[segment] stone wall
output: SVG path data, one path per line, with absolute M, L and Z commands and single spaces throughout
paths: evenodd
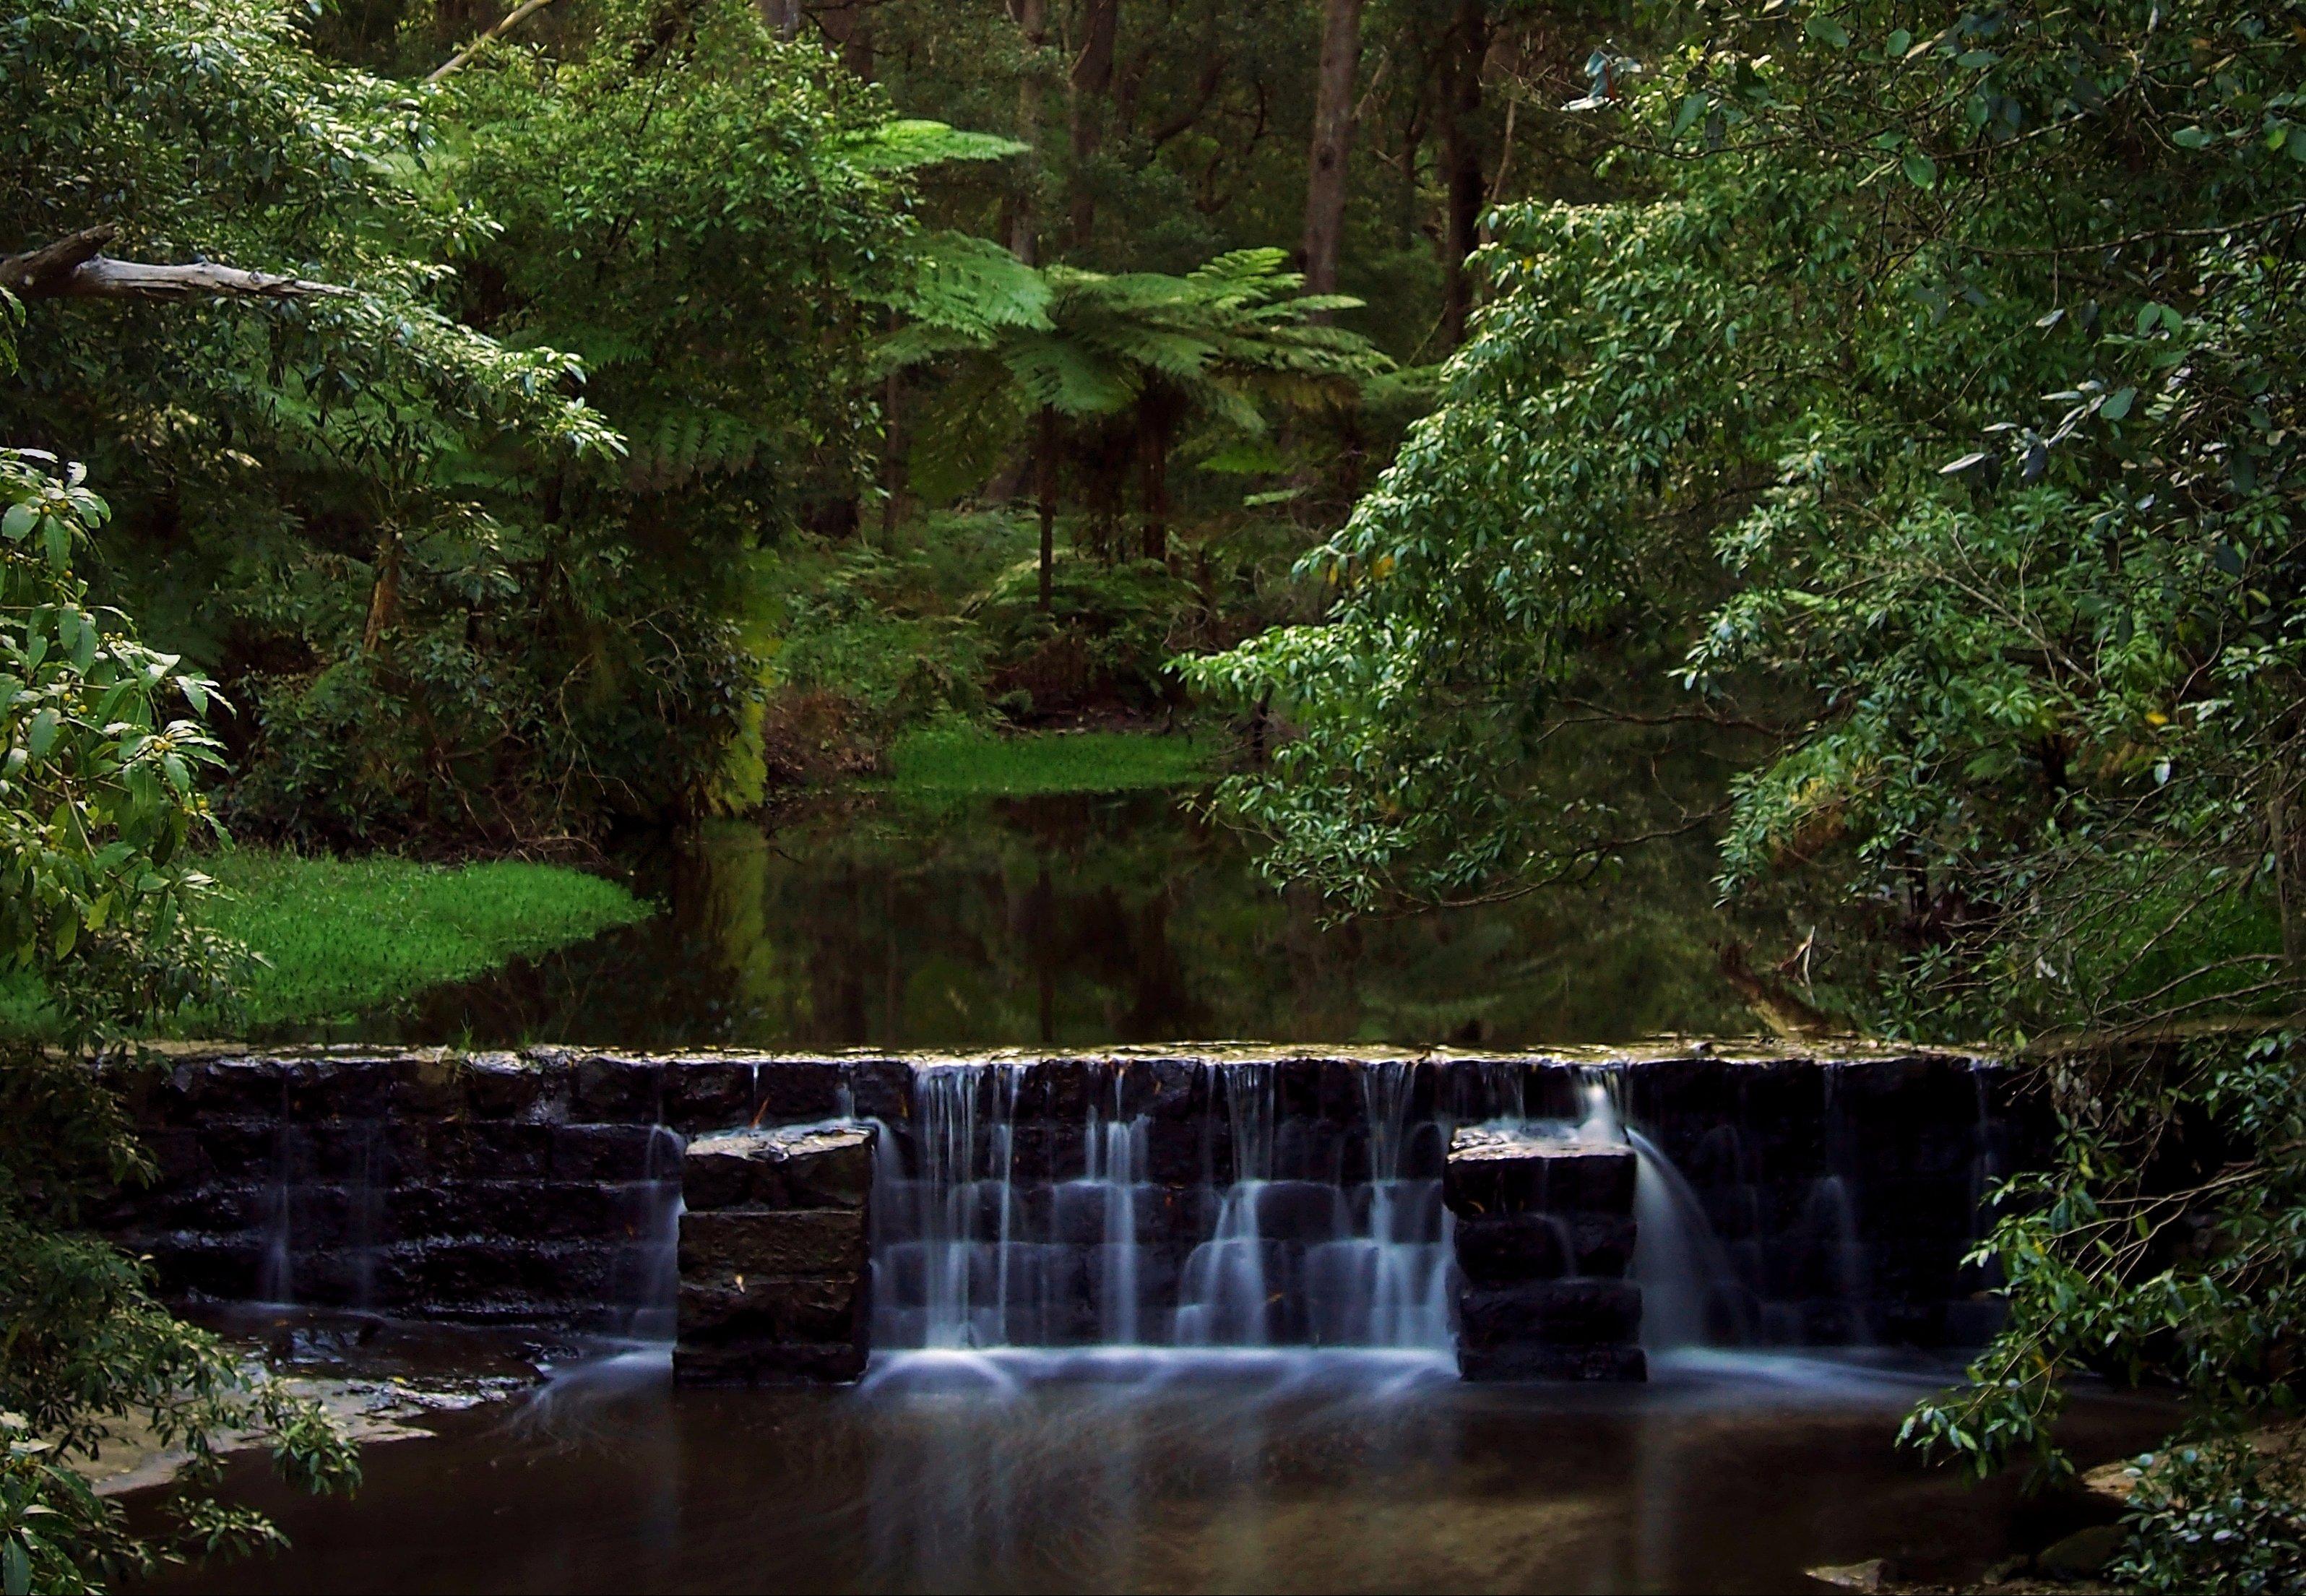
M 871 1124 L 840 1123 L 774 1130 L 752 1129 L 709 1134 L 689 1141 L 684 1165 L 685 1210 L 679 1218 L 678 1334 L 674 1357 L 675 1378 L 692 1384 L 852 1380 L 862 1373 L 869 1351 L 871 1276 L 867 1252 L 875 1131 Z
M 125 1199 L 109 1218 L 115 1233 L 152 1257 L 165 1291 L 182 1295 L 295 1302 L 451 1318 L 571 1323 L 670 1335 L 683 1139 L 709 1132 L 853 1118 L 882 1123 L 902 1169 L 920 1168 L 913 1058 L 900 1055 L 695 1053 L 667 1056 L 557 1048 L 465 1054 L 440 1050 L 334 1048 L 184 1053 L 156 1073 L 120 1073 L 161 1173 L 158 1186 Z M 1273 1236 L 1286 1238 L 1289 1204 L 1331 1200 L 1312 1185 L 1367 1180 L 1368 1071 L 1379 1063 L 1402 1068 L 1414 1127 L 1404 1173 L 1441 1179 L 1447 1125 L 1499 1110 L 1576 1118 L 1580 1088 L 1605 1071 L 1627 1113 L 1686 1174 L 1746 1284 L 1745 1316 L 1774 1339 L 1959 1341 L 1976 1337 L 1992 1311 L 1959 1267 L 1984 1182 L 2020 1165 L 2043 1145 L 2039 1127 L 2002 1073 L 1963 1056 L 1849 1049 L 1829 1060 L 1779 1049 L 1685 1046 L 1509 1055 L 1351 1050 L 1122 1048 L 1081 1054 L 996 1054 L 1013 1073 L 1014 1170 L 1021 1201 L 1055 1204 L 1082 1172 L 1086 1094 L 1112 1090 L 1111 1114 L 1146 1116 L 1145 1183 L 1160 1199 L 1145 1222 L 1182 1244 L 1207 1225 L 1205 1185 L 1233 1175 L 1232 1131 L 1212 1083 L 1217 1062 L 1269 1063 L 1277 1112 Z M 1595 1211 L 1569 1230 L 1577 1275 L 1605 1282 L 1623 1274 L 1621 1216 Z M 844 1346 L 843 1310 L 828 1304 L 802 1346 Z
M 1626 1276 L 1638 1239 L 1634 1215 L 1637 1159 L 1630 1148 L 1470 1128 L 1457 1131 L 1448 1152 L 1444 1191 L 1454 1221 L 1454 1242 L 1459 1272 L 1458 1344 L 1460 1371 L 1469 1379 L 1559 1378 L 1615 1381 L 1644 1378 L 1645 1359 L 1637 1340 L 1642 1314 L 1641 1293 Z

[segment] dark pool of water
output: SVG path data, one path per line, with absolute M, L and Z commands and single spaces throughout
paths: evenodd
M 1075 1590 L 1781 1591 L 1802 1588 L 1805 1566 L 1891 1555 L 1914 1577 L 1972 1578 L 2014 1545 L 2036 1547 L 2084 1522 L 2075 1504 L 1925 1468 L 1889 1445 L 1900 1414 L 1944 1371 L 1717 1354 L 1667 1362 L 1647 1387 L 1473 1387 L 1417 1360 L 1304 1354 L 1126 1365 L 1108 1356 L 992 1358 L 931 1354 L 882 1364 L 863 1387 L 836 1390 L 674 1391 L 660 1353 L 581 1367 L 518 1408 L 444 1418 L 441 1438 L 371 1448 L 365 1486 L 354 1501 L 291 1498 L 244 1458 L 233 1470 L 294 1538 L 279 1556 L 161 1581 L 165 1592 Z M 2088 1463 L 2141 1447 L 2170 1422 L 2167 1410 L 2135 1400 L 2085 1396 L 2065 1434 Z
M 936 810 L 858 800 L 817 808 L 773 829 L 724 823 L 628 859 L 636 889 L 664 904 L 657 918 L 474 982 L 431 992 L 408 1009 L 304 1037 L 502 1045 L 543 1040 L 626 1046 L 1076 1046 L 1202 1038 L 1519 1045 L 1624 1039 L 1670 1030 L 1721 1035 L 1752 1029 L 1752 1018 L 1719 977 L 1714 944 L 1725 932 L 1710 907 L 1712 854 L 1702 841 L 1637 856 L 1618 875 L 1507 903 L 1413 917 L 1332 923 L 1318 902 L 1261 880 L 1243 838 L 1196 817 L 1190 799 L 1144 794 L 1002 800 Z

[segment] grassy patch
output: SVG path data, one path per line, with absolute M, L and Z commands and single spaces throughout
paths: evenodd
M 1215 749 L 1207 741 L 1183 736 L 1118 732 L 1053 733 L 1001 738 L 967 729 L 932 728 L 905 736 L 891 750 L 888 776 L 868 785 L 901 797 L 935 799 L 1073 792 L 1113 791 L 1194 784 L 1209 778 Z
M 509 861 L 448 868 L 391 858 L 342 860 L 242 848 L 216 858 L 208 866 L 223 889 L 202 908 L 203 923 L 246 944 L 266 962 L 247 979 L 239 1014 L 187 1013 L 167 1028 L 179 1034 L 214 1035 L 222 1030 L 340 1019 L 389 1005 L 431 986 L 472 977 L 518 957 L 536 955 L 648 916 L 653 910 L 617 883 L 560 866 Z M 0 992 L 0 1035 L 40 1030 L 38 994 L 19 987 Z

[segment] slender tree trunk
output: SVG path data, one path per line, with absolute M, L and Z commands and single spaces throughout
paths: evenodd
M 1140 446 L 1142 452 L 1142 556 L 1149 560 L 1166 561 L 1167 557 L 1166 533 L 1168 498 L 1166 488 L 1166 457 L 1169 445 L 1169 424 L 1167 417 L 1157 413 L 1145 415 L 1141 425 Z
M 901 405 L 903 392 L 901 374 L 893 371 L 884 380 L 884 437 L 881 475 L 883 487 L 882 524 L 884 547 L 893 550 L 906 483 L 904 465 L 905 440 Z
M 2286 761 L 2276 760 L 2272 766 L 2272 789 L 2268 802 L 2269 846 L 2274 864 L 2276 895 L 2283 953 L 2286 961 L 2294 966 L 2306 957 L 2306 904 L 2300 900 L 2306 895 L 2306 885 L 2298 878 L 2302 853 L 2291 785 L 2291 768 Z
M 1056 510 L 1056 486 L 1058 437 L 1057 413 L 1054 406 L 1045 405 L 1040 409 L 1036 455 L 1039 527 L 1038 608 L 1046 613 L 1053 609 L 1054 531 Z
M 1019 259 L 1030 265 L 1038 265 L 1038 197 L 1043 109 L 1043 90 L 1039 55 L 1046 41 L 1047 0 L 1017 0 L 1013 8 L 1028 61 L 1018 83 L 1018 114 L 1016 137 L 1029 148 L 1020 162 L 1020 182 L 1009 217 L 1009 247 Z
M 385 635 L 399 623 L 403 545 L 399 526 L 389 521 L 379 531 L 375 576 L 363 637 L 363 653 L 372 655 L 379 651 Z
M 1489 46 L 1490 22 L 1482 0 L 1460 0 L 1452 25 L 1440 81 L 1440 131 L 1444 207 L 1442 250 L 1445 276 L 1445 300 L 1441 331 L 1445 348 L 1453 349 L 1462 343 L 1472 307 L 1473 281 L 1465 262 L 1478 243 L 1478 226 L 1485 193 L 1478 118 L 1482 101 L 1482 69 Z
M 1103 137 L 1114 74 L 1119 0 L 1087 0 L 1084 42 L 1072 65 L 1070 80 L 1071 197 L 1067 232 L 1072 247 L 1079 251 L 1088 243 L 1094 224 L 1095 195 L 1088 176 Z
M 756 0 L 756 7 L 764 25 L 781 38 L 789 39 L 797 36 L 801 20 L 800 0 Z
M 1318 73 L 1317 97 L 1308 176 L 1302 249 L 1307 290 L 1314 294 L 1332 294 L 1337 287 L 1354 112 L 1354 94 L 1357 79 L 1363 0 L 1327 0 Z

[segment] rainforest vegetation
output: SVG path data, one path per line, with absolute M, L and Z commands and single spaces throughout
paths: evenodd
M 628 834 L 751 816 L 806 788 L 876 782 L 935 795 L 1164 784 L 1223 767 L 1216 812 L 1260 838 L 1267 874 L 1344 914 L 1579 890 L 1659 841 L 1703 837 L 1757 943 L 1722 949 L 1725 975 L 1773 1027 L 2002 1045 L 2028 1063 L 2063 1127 L 2055 1164 L 2013 1184 L 1990 1242 L 2012 1313 L 1965 1386 L 1915 1412 L 1908 1441 L 1977 1469 L 2063 1464 L 2051 1428 L 2068 1381 L 2088 1372 L 2182 1389 L 2195 1424 L 2143 1478 L 2119 1577 L 2143 1589 L 2278 1590 L 2306 1577 L 2302 1489 L 2239 1438 L 2293 1407 L 2306 1314 L 2306 1101 L 2295 1024 L 2306 935 L 2306 546 L 2300 542 L 2306 3 L 1921 4 L 1865 0 L 11 0 L 0 22 L 0 994 L 44 1016 L 0 1079 L 0 1590 L 81 1590 L 170 1558 L 262 1544 L 266 1523 L 217 1496 L 208 1437 L 254 1424 L 303 1483 L 346 1488 L 357 1464 L 320 1417 L 154 1303 L 135 1265 L 83 1229 L 90 1206 L 143 1161 L 88 1057 L 202 1017 L 342 1007 L 641 911 L 597 883 L 448 875 L 437 863 L 597 859 Z M 169 1528 L 131 1531 L 68 1465 L 131 1412 L 196 1447 Z M 293 949 L 308 901 L 448 927 L 373 991 Z

